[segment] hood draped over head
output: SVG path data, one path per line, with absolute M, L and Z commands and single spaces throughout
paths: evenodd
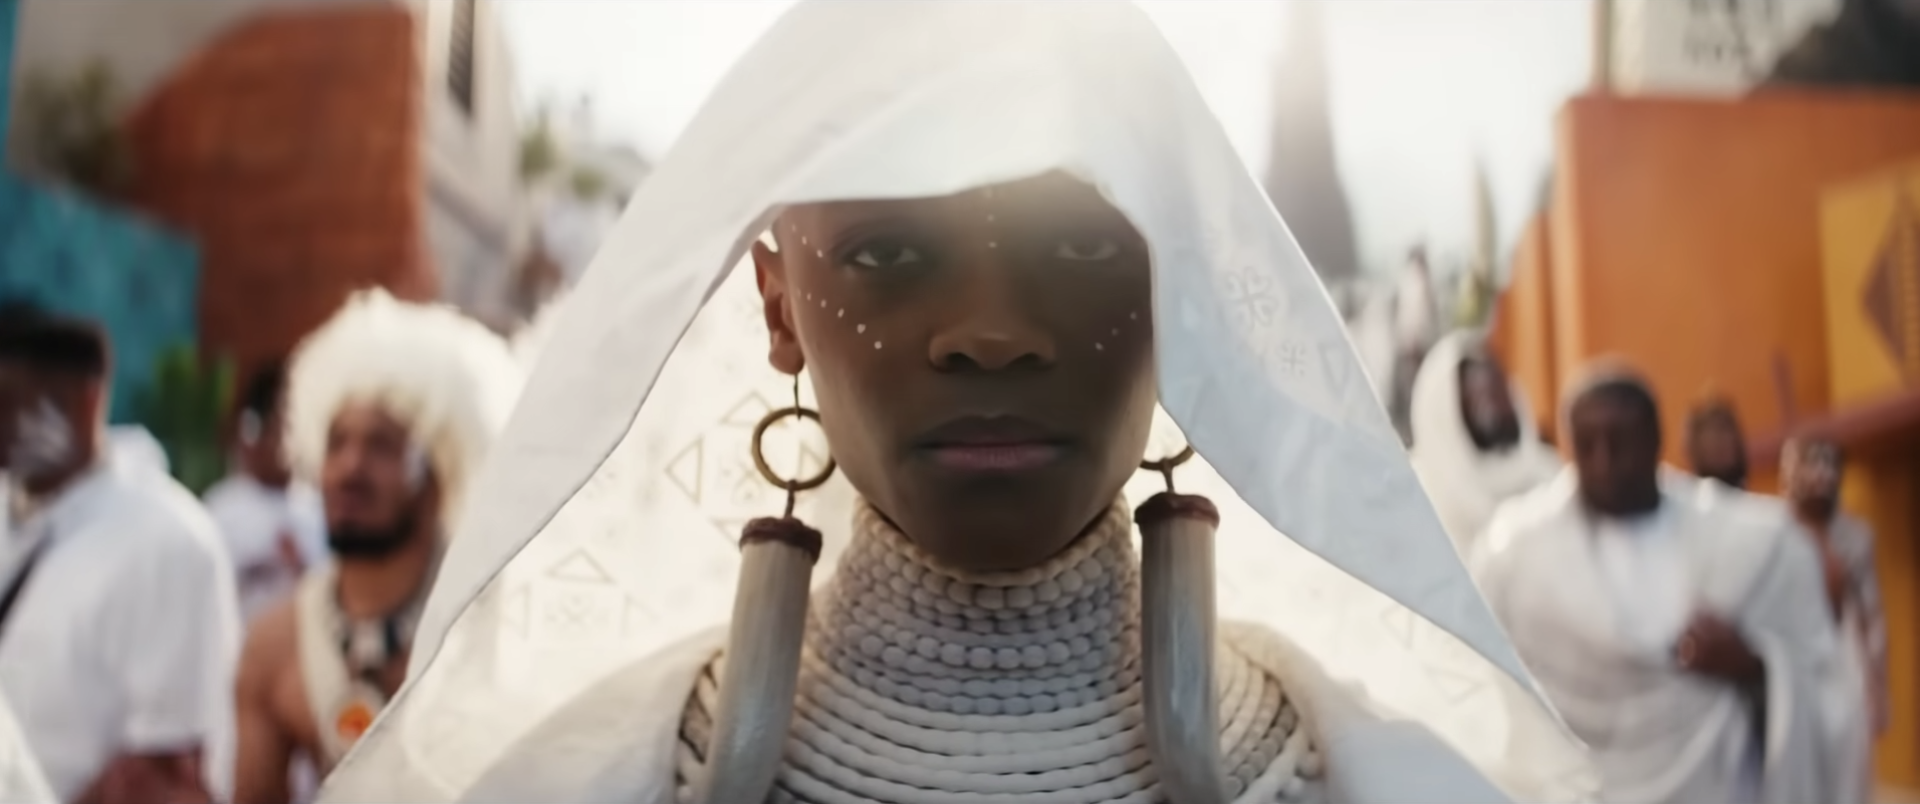
M 381 289 L 355 293 L 334 316 L 304 339 L 294 353 L 288 377 L 286 425 L 288 454 L 296 473 L 311 480 L 319 476 L 333 419 L 346 403 L 375 402 L 408 427 L 413 440 L 425 451 L 442 493 L 442 524 L 450 530 L 468 483 L 504 425 L 520 391 L 523 373 L 504 340 L 483 325 L 450 307 L 400 301 Z
M 1513 445 L 1493 450 L 1481 450 L 1470 432 L 1461 400 L 1460 368 L 1480 342 L 1481 332 L 1461 329 L 1443 338 L 1427 354 L 1413 384 L 1411 419 L 1413 435 L 1412 462 L 1450 535 L 1463 547 L 1476 537 L 1502 501 L 1549 479 L 1560 467 L 1556 455 L 1539 440 L 1536 423 L 1522 390 L 1510 382 L 1509 391 L 1519 436 Z
M 1575 800 L 1593 789 L 1590 769 L 1528 676 L 1445 536 L 1315 274 L 1151 21 L 1130 4 L 886 2 L 800 2 L 733 67 L 633 201 L 557 317 L 520 405 L 475 486 L 417 634 L 407 686 L 329 780 L 323 801 L 451 800 L 462 796 L 521 739 L 604 676 L 725 622 L 737 582 L 741 525 L 780 512 L 785 495 L 757 478 L 747 449 L 756 421 L 791 398 L 792 380 L 767 366 L 768 338 L 751 266 L 735 267 L 783 208 L 818 201 L 937 197 L 1059 170 L 1096 188 L 1146 240 L 1152 268 L 1152 319 L 1160 405 L 1201 457 L 1174 473 L 1181 492 L 1207 494 L 1220 508 L 1218 599 L 1220 615 L 1268 626 L 1389 714 L 1423 723 L 1521 801 Z M 800 496 L 794 514 L 825 533 L 824 579 L 852 524 L 854 490 L 841 476 Z M 566 749 L 580 756 L 618 754 L 628 771 L 661 755 L 647 734 L 624 746 L 584 739 Z M 606 716 L 671 718 L 685 700 L 608 702 Z M 1164 487 L 1159 477 L 1141 472 L 1126 493 L 1137 501 Z

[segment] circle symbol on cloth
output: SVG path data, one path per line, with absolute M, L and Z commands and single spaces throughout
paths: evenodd
M 826 458 L 824 466 L 812 476 L 794 479 L 784 478 L 774 471 L 764 453 L 764 438 L 770 427 L 786 418 L 793 418 L 811 420 L 817 425 L 821 422 L 817 411 L 797 405 L 771 410 L 759 420 L 752 433 L 751 446 L 751 455 L 756 469 L 764 479 L 776 487 L 792 493 L 814 489 L 823 485 L 830 479 L 836 468 L 836 463 L 830 455 Z

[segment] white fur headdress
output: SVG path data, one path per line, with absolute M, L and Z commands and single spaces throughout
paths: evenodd
M 477 470 L 493 440 L 503 427 L 522 388 L 524 373 L 503 339 L 483 325 L 449 307 L 402 302 L 379 288 L 355 293 L 337 313 L 300 343 L 291 363 L 288 393 L 288 450 L 297 473 L 309 478 L 318 477 L 333 416 L 348 402 L 367 401 L 380 404 L 409 427 L 416 442 L 425 449 L 441 489 L 443 526 L 450 532 L 467 481 Z

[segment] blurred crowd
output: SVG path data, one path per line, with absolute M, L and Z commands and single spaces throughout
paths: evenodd
M 231 474 L 197 500 L 170 477 L 150 437 L 106 426 L 104 402 L 112 349 L 95 324 L 42 311 L 14 310 L 0 326 L 0 436 L 11 493 L 0 614 L 0 685 L 31 756 L 14 763 L 15 791 L 38 789 L 41 801 L 302 801 L 373 720 L 404 678 L 410 637 L 439 559 L 451 505 L 511 403 L 528 353 L 450 309 L 405 304 L 375 292 L 357 296 L 284 364 L 262 367 L 239 389 L 230 428 Z M 1871 737 L 1886 725 L 1886 634 L 1873 569 L 1873 534 L 1838 506 L 1844 459 L 1835 443 L 1794 439 L 1782 453 L 1783 497 L 1747 493 L 1745 440 L 1735 410 L 1715 400 L 1693 410 L 1684 438 L 1689 467 L 1662 465 L 1659 401 L 1629 366 L 1598 363 L 1564 397 L 1561 450 L 1542 441 L 1525 400 L 1475 331 L 1457 331 L 1426 354 L 1413 389 L 1412 460 L 1450 536 L 1551 700 L 1588 747 L 1618 801 L 1772 800 L 1780 788 L 1834 802 L 1868 799 Z M 1758 728 L 1792 731 L 1799 758 L 1762 757 Z

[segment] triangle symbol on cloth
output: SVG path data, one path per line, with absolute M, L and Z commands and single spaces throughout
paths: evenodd
M 577 549 L 548 569 L 546 575 L 549 579 L 604 585 L 613 584 L 612 578 L 590 554 L 582 549 Z
M 530 636 L 531 617 L 529 615 L 531 600 L 530 590 L 523 584 L 511 590 L 500 600 L 502 621 L 516 637 L 524 640 Z
M 702 502 L 704 467 L 704 438 L 694 441 L 668 462 L 666 473 L 669 479 L 697 505 Z
M 1450 669 L 1429 668 L 1429 675 L 1435 685 L 1450 703 L 1457 705 L 1480 690 L 1485 685 L 1480 680 L 1468 677 Z
M 732 406 L 722 418 L 723 424 L 753 429 L 767 413 L 779 407 L 769 402 L 757 392 L 750 392 Z

